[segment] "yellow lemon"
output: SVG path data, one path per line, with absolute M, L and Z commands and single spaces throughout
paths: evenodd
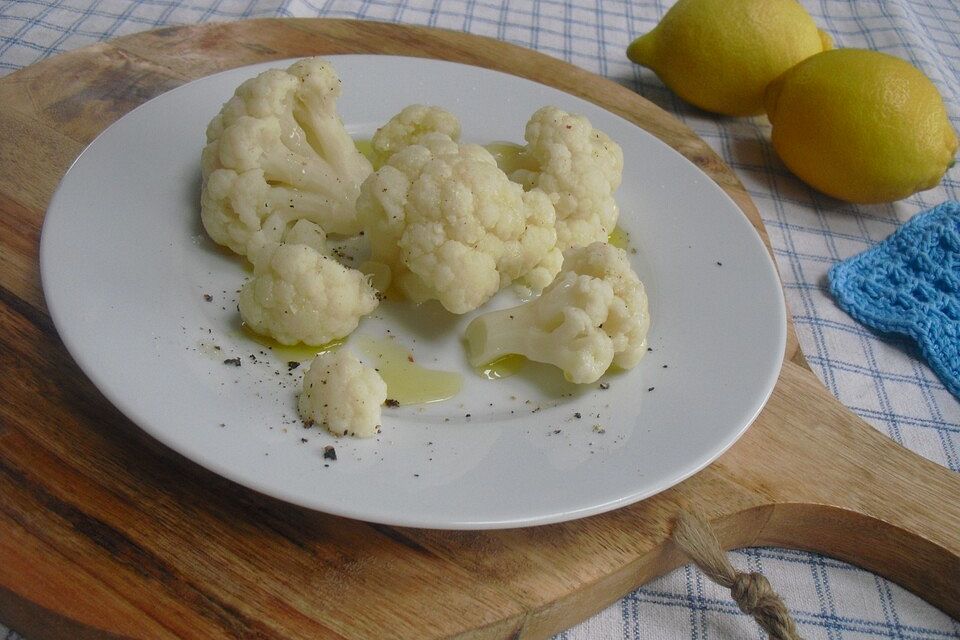
M 898 58 L 871 50 L 839 49 L 812 56 L 786 72 L 769 86 L 764 103 L 772 126 L 772 142 L 775 150 L 790 170 L 813 187 L 836 198 L 857 203 L 890 202 L 936 185 L 953 162 L 959 142 L 949 120 L 942 98 L 934 85 L 919 69 Z
M 635 40 L 627 50 L 627 57 L 634 62 L 651 68 L 669 88 L 685 100 L 708 111 L 735 116 L 763 113 L 763 96 L 767 85 L 785 71 L 807 57 L 833 47 L 830 37 L 818 29 L 803 7 L 794 0 L 679 0 L 665 15 L 653 30 Z

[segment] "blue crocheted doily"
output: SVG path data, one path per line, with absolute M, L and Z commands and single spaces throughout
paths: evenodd
M 829 272 L 831 292 L 841 308 L 858 321 L 878 331 L 908 335 L 916 341 L 925 359 L 953 395 L 960 398 L 960 202 L 947 202 L 915 216 L 881 243 L 867 251 L 835 265 Z

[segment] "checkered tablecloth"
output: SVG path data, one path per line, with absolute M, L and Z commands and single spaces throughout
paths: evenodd
M 684 121 L 732 166 L 759 208 L 772 243 L 804 354 L 823 383 L 849 408 L 902 445 L 954 471 L 960 471 L 960 406 L 906 342 L 883 341 L 839 310 L 827 293 L 825 276 L 830 266 L 877 243 L 918 211 L 948 199 L 960 199 L 960 166 L 953 167 L 939 187 L 893 204 L 861 207 L 844 204 L 816 193 L 791 176 L 772 150 L 767 119 L 714 118 L 681 102 L 650 72 L 629 63 L 623 54 L 629 41 L 654 26 L 674 0 L 535 0 L 528 2 L 497 0 L 147 0 L 0 0 L 0 73 L 8 73 L 52 55 L 125 34 L 167 25 L 275 16 L 360 18 L 431 25 L 495 37 L 561 58 L 630 87 Z M 836 640 L 848 638 L 960 639 L 960 624 L 892 583 L 834 559 L 792 550 L 757 548 L 731 553 L 736 566 L 765 573 L 790 605 L 804 637 Z M 960 5 L 954 0 L 802 0 L 820 27 L 832 34 L 837 46 L 875 49 L 907 59 L 923 70 L 939 87 L 956 130 L 960 127 Z M 689 565 L 638 589 L 598 615 L 558 636 L 565 639 L 630 638 L 721 638 L 764 637 L 753 621 L 740 613 L 728 595 Z M 20 638 L 0 625 L 0 637 Z

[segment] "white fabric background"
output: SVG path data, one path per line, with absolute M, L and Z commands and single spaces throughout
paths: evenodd
M 9 73 L 44 58 L 113 37 L 160 26 L 269 16 L 348 17 L 431 25 L 500 38 L 563 59 L 628 86 L 686 122 L 732 166 L 756 202 L 770 235 L 803 351 L 817 374 L 844 404 L 899 443 L 954 471 L 960 471 L 960 406 L 905 341 L 883 341 L 840 311 L 826 292 L 825 275 L 830 266 L 875 244 L 920 210 L 958 196 L 960 167 L 953 168 L 939 187 L 893 204 L 864 207 L 847 205 L 812 191 L 789 174 L 771 148 L 766 118 L 731 119 L 711 116 L 679 101 L 651 72 L 628 63 L 623 53 L 630 40 L 652 28 L 674 1 L 546 0 L 508 3 L 504 0 L 325 0 L 10 0 L 0 2 L 0 74 Z M 731 554 L 735 566 L 763 572 L 784 596 L 806 638 L 832 640 L 878 638 L 931 639 L 960 638 L 960 624 L 895 585 L 843 563 L 817 555 L 781 549 L 748 549 Z M 820 27 L 830 32 L 838 46 L 876 49 L 907 59 L 927 73 L 943 93 L 955 129 L 960 126 L 960 5 L 949 0 L 802 0 Z M 564 639 L 764 637 L 754 622 L 740 613 L 727 594 L 688 566 L 647 584 L 593 618 L 557 636 Z M 0 636 L 20 637 L 0 625 Z

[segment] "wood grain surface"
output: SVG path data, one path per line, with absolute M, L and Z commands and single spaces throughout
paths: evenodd
M 899 447 L 859 420 L 832 398 L 804 364 L 791 329 L 786 362 L 770 402 L 743 438 L 714 464 L 669 491 L 629 507 L 583 520 L 529 529 L 474 532 L 414 530 L 366 524 L 293 507 L 227 482 L 152 441 L 109 404 L 69 358 L 47 314 L 40 286 L 37 255 L 43 213 L 58 182 L 75 157 L 102 129 L 137 105 L 185 81 L 229 68 L 279 58 L 338 53 L 380 53 L 440 58 L 507 71 L 591 100 L 653 133 L 698 165 L 731 196 L 765 239 L 757 210 L 729 168 L 685 126 L 633 92 L 563 62 L 504 43 L 460 33 L 368 22 L 294 19 L 252 21 L 167 29 L 137 34 L 49 59 L 0 80 L 0 526 L 0 619 L 32 638 L 541 638 L 577 623 L 641 584 L 684 562 L 668 537 L 678 509 L 697 510 L 711 519 L 725 548 L 771 544 L 819 551 L 885 575 L 957 618 L 960 613 L 960 477 Z

